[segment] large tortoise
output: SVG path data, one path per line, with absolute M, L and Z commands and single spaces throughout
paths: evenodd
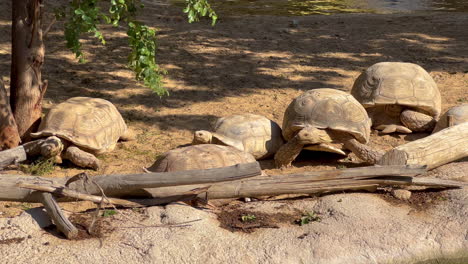
M 47 144 L 41 147 L 49 150 L 41 152 L 43 153 L 47 152 L 57 154 L 57 159 L 60 163 L 61 158 L 68 159 L 77 166 L 98 169 L 100 165 L 99 160 L 92 154 L 99 154 L 113 150 L 116 144 L 119 139 L 128 140 L 133 138 L 122 117 L 114 105 L 106 100 L 97 98 L 81 97 L 73 97 L 53 107 L 45 117 L 36 133 L 31 133 L 31 137 L 38 138 L 53 136 L 58 137 L 63 145 L 63 147 Z M 50 150 L 60 148 L 59 152 Z
M 445 128 L 466 122 L 468 122 L 468 103 L 466 104 L 459 105 L 451 108 L 441 116 L 434 129 L 432 133 L 435 133 Z
M 234 147 L 214 144 L 199 144 L 171 150 L 162 154 L 158 158 L 147 170 L 153 172 L 170 172 L 190 170 L 198 170 L 216 168 L 231 166 L 238 164 L 249 163 L 256 161 L 252 154 L 239 150 Z M 227 204 L 234 199 L 222 199 L 215 202 L 216 203 L 210 202 L 211 205 L 220 205 Z M 165 193 L 169 192 L 170 188 L 163 188 L 158 188 L 159 192 Z M 197 205 L 200 199 L 196 198 L 189 204 Z M 187 191 L 190 191 L 193 187 L 188 186 Z M 203 201 L 203 203 L 207 203 L 209 201 Z
M 384 133 L 391 133 L 395 132 L 408 133 L 415 131 L 428 131 L 432 130 L 441 112 L 441 96 L 436 84 L 430 75 L 421 67 L 415 64 L 398 62 L 380 62 L 371 66 L 358 77 L 353 86 L 351 93 L 366 109 L 372 120 L 374 128 L 380 130 Z
M 324 88 L 307 91 L 293 100 L 288 107 L 284 115 L 283 123 L 282 127 L 283 131 L 283 136 L 288 142 L 279 149 L 275 156 L 275 162 L 278 167 L 287 166 L 294 160 L 303 148 L 308 149 L 326 151 L 344 154 L 343 148 L 353 151 L 359 157 L 365 161 L 370 163 L 374 163 L 379 159 L 382 154 L 365 145 L 369 141 L 370 133 L 371 121 L 365 110 L 353 96 L 342 91 Z
M 213 144 L 200 144 L 174 149 L 162 154 L 148 169 L 149 171 L 156 172 L 169 172 L 174 171 L 195 170 L 215 168 L 230 166 L 238 164 L 254 162 L 257 160 L 249 153 L 237 149 L 233 147 Z
M 214 144 L 227 145 L 252 154 L 258 160 L 268 158 L 274 155 L 284 142 L 281 133 L 281 129 L 277 123 L 263 116 L 259 115 L 246 113 L 219 118 L 214 126 L 213 132 L 202 130 L 195 132 L 192 144 Z

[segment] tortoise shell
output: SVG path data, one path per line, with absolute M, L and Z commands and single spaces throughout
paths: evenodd
M 73 97 L 53 107 L 45 117 L 41 123 L 37 132 L 30 135 L 35 138 L 44 137 L 53 135 L 69 141 L 74 144 L 88 150 L 99 153 L 110 151 L 114 148 L 119 138 L 127 131 L 127 127 L 122 117 L 114 105 L 108 101 L 100 98 L 78 97 Z
M 432 133 L 435 133 L 445 128 L 466 122 L 468 122 L 468 104 L 464 104 L 456 106 L 455 106 L 451 108 L 445 113 L 441 116 L 434 129 Z
M 437 119 L 441 111 L 441 96 L 436 84 L 430 75 L 420 66 L 412 63 L 392 62 L 380 62 L 371 66 L 358 77 L 353 86 L 351 94 L 366 108 L 382 105 L 388 105 L 395 104 L 409 107 L 413 109 L 419 110 Z
M 314 127 L 322 129 L 331 129 L 346 132 L 354 136 L 359 141 L 363 143 L 367 143 L 370 136 L 371 121 L 362 105 L 351 95 L 342 91 L 326 88 L 320 88 L 307 91 L 293 100 L 288 107 L 284 115 L 283 124 L 283 135 L 286 140 L 289 140 L 297 134 L 297 132 L 306 127 Z
M 255 162 L 255 158 L 250 154 L 239 150 L 233 147 L 213 144 L 199 144 L 201 145 L 196 145 L 179 148 L 171 150 L 162 154 L 148 170 L 155 172 L 167 172 L 174 171 L 193 170 L 214 168 L 230 166 L 237 164 Z
M 272 156 L 281 146 L 284 142 L 282 138 L 280 126 L 275 122 L 263 116 L 247 113 L 245 114 L 233 115 L 225 117 L 219 118 L 214 126 L 212 135 L 225 144 L 250 153 L 257 159 L 263 159 Z

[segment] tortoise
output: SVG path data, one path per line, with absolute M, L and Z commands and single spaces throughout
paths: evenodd
M 395 132 L 406 133 L 428 131 L 432 130 L 441 112 L 441 96 L 436 84 L 430 75 L 420 66 L 412 63 L 394 62 L 381 62 L 373 65 L 361 74 L 356 80 L 352 88 L 351 93 L 366 109 L 373 122 L 373 127 L 383 133 L 391 133 Z
M 281 128 L 277 123 L 263 116 L 259 115 L 246 113 L 219 118 L 214 126 L 213 132 L 202 130 L 195 132 L 192 144 L 216 144 L 232 146 L 240 150 L 251 153 L 257 160 L 272 157 L 284 142 L 281 133 Z
M 82 167 L 89 167 L 97 170 L 100 165 L 100 161 L 92 154 L 99 154 L 111 151 L 115 148 L 118 139 L 129 140 L 133 139 L 133 135 L 128 129 L 122 117 L 114 105 L 110 102 L 106 100 L 98 98 L 82 97 L 73 97 L 53 107 L 48 113 L 40 124 L 38 132 L 30 134 L 34 138 L 41 138 L 53 136 L 58 137 L 63 145 L 63 147 L 57 147 L 57 145 L 47 144 L 41 146 L 43 154 L 48 152 L 52 156 L 56 156 L 56 160 L 60 163 L 63 158 L 69 160 L 76 165 Z M 61 149 L 52 151 L 52 149 L 60 148 Z
M 347 155 L 342 149 L 347 149 L 353 152 L 360 158 L 369 163 L 374 163 L 381 157 L 382 153 L 365 145 L 369 140 L 370 135 L 371 121 L 362 105 L 351 95 L 342 91 L 326 88 L 320 88 L 307 91 L 293 100 L 287 108 L 285 112 L 282 126 L 283 132 L 283 136 L 288 142 L 281 147 L 275 155 L 275 162 L 278 167 L 289 166 L 303 148 L 313 150 L 327 151 Z
M 434 129 L 431 133 L 435 133 L 445 128 L 456 125 L 466 122 L 468 122 L 468 103 L 466 104 L 459 105 L 451 108 L 445 113 L 441 116 Z
M 232 166 L 237 164 L 250 163 L 256 161 L 252 154 L 239 150 L 234 147 L 214 144 L 198 144 L 190 146 L 174 149 L 164 153 L 148 168 L 145 170 L 153 172 L 166 172 L 192 170 L 197 170 Z M 202 198 L 198 197 L 187 203 L 191 205 L 198 206 L 201 204 L 205 204 L 209 206 L 215 206 L 228 204 L 235 199 L 217 199 L 215 203 L 205 200 L 209 197 Z M 188 186 L 187 191 L 193 190 L 193 186 Z M 158 189 L 160 192 L 165 192 L 164 187 Z
M 233 147 L 213 144 L 200 144 L 174 149 L 162 154 L 147 170 L 154 172 L 165 172 L 216 168 L 230 166 L 237 164 L 254 162 L 256 161 L 252 154 L 239 150 Z

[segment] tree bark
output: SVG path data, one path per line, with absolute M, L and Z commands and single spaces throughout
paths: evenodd
M 438 132 L 424 138 L 416 140 L 406 144 L 396 147 L 385 154 L 378 163 L 381 165 L 425 165 L 429 169 L 431 169 L 442 165 L 468 156 L 468 122 L 467 122 L 446 128 Z
M 44 59 L 44 47 L 42 38 L 41 19 L 41 8 L 42 0 L 14 0 L 12 4 L 12 53 L 11 74 L 10 103 L 18 129 L 19 136 L 25 142 L 30 140 L 30 133 L 36 130 L 40 120 L 42 109 L 42 100 L 47 87 L 47 82 L 42 82 L 41 77 L 41 70 Z
M 8 101 L 8 97 L 7 92 L 1 79 L 0 81 L 0 150 L 12 148 L 18 146 L 20 142 L 20 138 L 18 132 L 16 123 L 10 106 L 10 102 Z
M 89 177 L 84 174 L 80 174 L 69 178 L 44 178 L 40 177 L 0 174 L 0 201 L 13 201 L 36 202 L 40 201 L 38 196 L 39 192 L 32 190 L 19 187 L 20 184 L 30 184 L 48 186 L 56 188 L 67 188 L 76 192 L 94 195 L 101 195 L 103 190 L 107 197 L 119 197 L 123 194 L 131 193 L 132 190 L 147 188 L 153 188 L 180 185 L 188 185 L 201 184 L 210 185 L 215 182 L 232 181 L 261 175 L 261 169 L 257 161 L 252 163 L 238 164 L 233 166 L 200 170 L 194 170 L 171 172 L 118 175 L 106 175 Z M 174 194 L 170 196 L 185 194 L 192 195 L 191 190 L 198 189 L 195 187 L 182 193 Z

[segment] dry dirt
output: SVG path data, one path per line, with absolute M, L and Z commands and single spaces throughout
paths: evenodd
M 207 21 L 188 25 L 180 9 L 161 2 L 145 1 L 146 7 L 139 18 L 158 31 L 158 62 L 167 72 L 164 82 L 171 95 L 160 98 L 135 80 L 124 64 L 129 51 L 124 28 L 102 27 L 108 42 L 105 47 L 89 37 L 83 41 L 89 64 L 79 64 L 65 47 L 60 23 L 55 24 L 46 39 L 46 60 L 43 70 L 43 78 L 50 80 L 44 103 L 44 112 L 57 103 L 74 96 L 100 97 L 111 101 L 117 106 L 130 128 L 137 132 L 136 141 L 119 143 L 115 151 L 99 157 L 105 165 L 98 171 L 87 171 L 90 175 L 102 174 L 142 172 L 142 168 L 151 165 L 161 153 L 191 142 L 193 130 L 208 129 L 218 117 L 245 112 L 263 115 L 281 124 L 285 108 L 294 97 L 309 89 L 326 87 L 349 91 L 356 77 L 367 67 L 380 61 L 401 61 L 417 63 L 427 70 L 437 83 L 441 93 L 443 110 L 455 105 L 468 102 L 468 13 L 408 14 L 348 14 L 328 16 L 290 17 L 255 16 L 232 17 L 223 15 L 214 28 Z M 274 169 L 271 159 L 260 163 L 267 173 L 277 174 L 358 166 L 362 165 L 353 154 L 346 158 L 324 153 L 302 153 L 292 168 L 285 170 Z M 0 77 L 9 85 L 10 39 L 10 1 L 1 1 L 0 6 Z M 422 133 L 407 135 L 381 135 L 373 131 L 370 145 L 386 150 L 427 135 Z M 466 162 L 449 164 L 444 170 L 430 172 L 431 176 L 456 179 L 460 173 L 466 175 Z M 38 205 L 22 203 L 0 203 L 0 217 L 10 217 Z M 69 163 L 64 163 L 45 176 L 52 177 L 71 176 L 83 171 Z M 76 212 L 93 207 L 91 203 L 69 203 L 63 208 Z M 298 27 L 289 26 L 292 19 L 298 19 Z M 44 24 L 48 24 L 52 15 L 47 13 Z M 460 180 L 468 181 L 465 176 Z M 15 170 L 9 172 L 22 173 Z

